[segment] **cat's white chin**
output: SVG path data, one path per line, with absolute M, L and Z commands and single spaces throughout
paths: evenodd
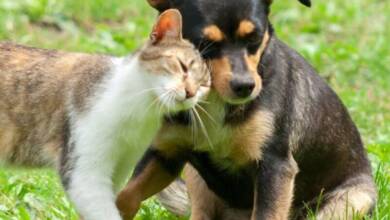
M 194 107 L 198 101 L 198 98 L 194 97 L 194 98 L 183 100 L 176 100 L 169 103 L 164 103 L 165 109 L 166 109 L 166 113 L 173 114 L 171 113 L 176 113 L 181 111 L 188 110 Z
M 196 103 L 197 105 L 198 99 L 196 98 L 192 98 L 194 99 L 188 99 L 182 102 L 178 102 L 177 105 L 180 111 L 185 110 L 191 109 L 191 108 L 195 107 Z
M 158 95 L 158 100 L 159 98 L 160 105 L 163 109 L 162 113 L 167 114 L 173 114 L 178 112 L 187 110 L 191 109 L 195 107 L 199 101 L 206 99 L 207 96 L 209 92 L 209 87 L 201 86 L 194 96 L 190 98 L 187 98 L 186 95 L 185 91 L 175 90 L 176 91 L 172 93 L 171 92 L 172 96 L 162 95 Z M 169 93 L 169 88 L 168 90 L 162 91 L 158 91 L 158 94 L 165 94 Z

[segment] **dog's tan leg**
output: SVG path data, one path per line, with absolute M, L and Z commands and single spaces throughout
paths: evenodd
M 174 163 L 176 161 L 163 158 L 156 150 L 149 150 L 144 156 L 144 157 L 139 163 L 132 178 L 124 189 L 118 195 L 116 204 L 124 219 L 133 219 L 140 207 L 141 202 L 164 189 L 166 187 L 177 177 L 179 172 L 183 166 L 181 162 Z
M 188 191 L 189 196 L 191 201 L 191 220 L 213 220 L 217 218 L 218 212 L 222 209 L 223 203 L 207 186 L 205 182 L 195 169 L 191 165 L 187 164 L 184 169 L 185 181 L 187 185 Z
M 257 179 L 255 185 L 254 205 L 251 220 L 286 220 L 290 218 L 290 209 L 292 204 L 294 187 L 295 177 L 298 171 L 297 165 L 294 159 L 290 155 L 288 158 L 280 157 L 268 154 L 259 164 Z
M 340 220 L 349 219 L 353 219 L 360 218 L 370 212 L 374 206 L 376 202 L 377 196 L 376 190 L 370 176 L 361 176 L 349 180 L 344 184 L 332 191 L 324 195 L 324 204 L 319 211 L 315 217 L 319 220 L 342 219 Z

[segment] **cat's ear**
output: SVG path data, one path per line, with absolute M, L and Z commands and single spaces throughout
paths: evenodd
M 168 9 L 160 15 L 156 24 L 155 25 L 151 34 L 151 40 L 153 44 L 156 44 L 163 40 L 168 38 L 173 39 L 181 40 L 182 38 L 182 17 L 179 11 L 175 9 Z

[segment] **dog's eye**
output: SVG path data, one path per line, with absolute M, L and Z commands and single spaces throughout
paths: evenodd
M 255 54 L 259 48 L 261 44 L 261 41 L 255 41 L 253 42 L 249 42 L 247 45 L 248 52 L 251 54 Z
M 262 36 L 256 32 L 254 33 L 253 33 L 246 37 L 246 39 L 245 39 L 249 46 L 250 45 L 260 45 L 262 40 Z
M 255 53 L 256 53 L 262 42 L 263 37 L 259 34 L 258 33 L 254 33 L 250 35 L 246 38 L 246 42 L 245 40 L 248 50 L 248 52 L 252 54 Z

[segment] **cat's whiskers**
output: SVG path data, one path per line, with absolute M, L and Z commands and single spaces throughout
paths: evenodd
M 198 44 L 197 47 L 198 51 L 200 49 L 201 45 L 205 42 L 205 38 L 201 38 L 201 39 Z
M 209 102 L 204 100 L 200 100 L 197 102 L 208 105 L 211 103 Z
M 210 74 L 210 70 L 207 65 L 208 64 L 204 64 L 204 66 L 203 73 L 204 73 L 200 80 L 203 81 L 205 81 L 207 78 L 208 83 L 207 87 L 210 87 L 210 78 L 209 80 Z M 204 87 L 206 87 L 205 85 Z
M 158 109 L 158 114 L 159 116 L 163 116 L 165 114 L 162 114 L 162 110 L 166 104 L 164 103 L 166 103 L 165 99 L 167 95 L 168 95 L 170 91 L 168 91 L 161 96 L 160 97 L 161 101 L 159 102 Z
M 161 116 L 165 115 L 162 112 L 164 107 L 166 106 L 168 109 L 168 113 L 169 111 L 169 104 L 170 106 L 169 100 L 169 96 L 175 91 L 172 89 L 170 89 L 166 92 L 161 96 L 160 95 L 161 101 L 159 108 L 158 114 Z
M 200 53 L 202 56 L 209 51 L 206 50 L 211 49 L 209 48 L 215 44 L 215 42 L 208 42 L 210 43 L 206 45 L 200 52 Z
M 154 91 L 158 91 L 156 90 L 163 88 L 161 87 L 154 87 L 156 88 L 151 88 L 143 90 L 128 97 L 129 100 L 135 99 L 135 98 L 140 96 L 148 92 Z M 147 107 L 147 109 L 146 114 L 148 111 L 155 102 L 158 101 L 158 97 L 152 101 L 152 104 Z M 131 117 L 133 114 L 135 110 L 133 108 L 133 111 L 129 111 L 128 113 L 128 117 Z
M 209 61 L 207 61 L 206 64 L 206 69 L 207 67 L 210 72 L 213 70 L 213 63 Z
M 201 128 L 201 130 L 205 136 L 205 137 L 207 140 L 211 148 L 213 149 L 214 147 L 210 138 L 208 134 L 207 129 L 204 124 L 200 116 L 195 107 L 192 108 L 192 109 L 196 117 L 197 118 Z
M 194 114 L 192 109 L 190 109 L 189 114 L 190 112 L 191 126 L 192 132 L 193 146 L 196 146 L 196 142 L 198 134 L 197 121 Z
M 171 111 L 170 107 L 173 106 L 174 106 L 175 96 L 174 91 L 173 91 L 169 93 L 168 100 L 168 112 L 167 116 L 171 121 L 172 119 L 171 115 Z
M 217 123 L 215 119 L 211 116 L 212 115 L 205 110 L 207 109 L 204 109 L 201 105 L 197 104 L 196 104 L 196 108 L 199 108 L 211 121 L 215 124 L 213 125 L 217 125 Z
M 162 95 L 155 98 L 152 102 L 146 109 L 146 113 L 148 113 L 153 106 L 159 103 L 160 99 L 160 97 L 162 97 L 169 93 L 171 91 L 166 91 L 166 92 L 162 94 Z

